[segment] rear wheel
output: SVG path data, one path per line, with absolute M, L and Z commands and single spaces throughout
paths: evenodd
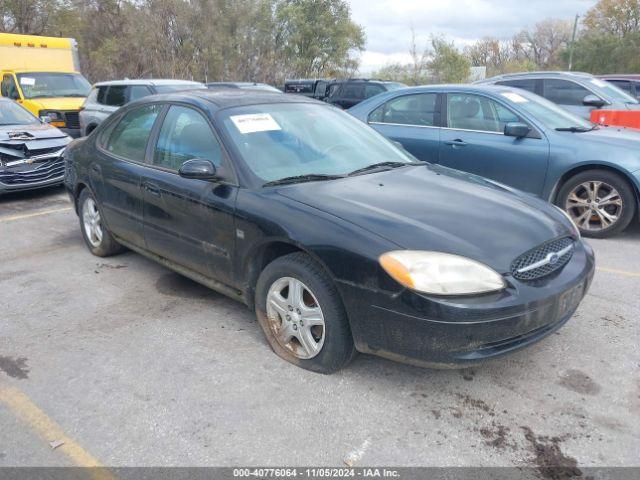
M 263 270 L 256 285 L 256 315 L 270 345 L 276 354 L 287 361 L 306 369 L 321 373 L 332 373 L 347 365 L 356 354 L 347 317 L 340 298 L 331 280 L 324 270 L 306 254 L 294 253 L 276 259 Z
M 636 207 L 636 200 L 633 188 L 624 178 L 617 174 L 606 170 L 588 170 L 580 173 L 569 179 L 560 189 L 556 203 L 567 212 L 581 232 L 586 237 L 605 238 L 621 232 L 626 228 L 633 219 Z
M 89 189 L 85 187 L 82 191 L 78 199 L 80 224 L 83 237 L 91 253 L 100 257 L 107 257 L 121 252 L 123 248 L 113 237 L 106 227 L 102 220 L 101 214 L 96 201 Z

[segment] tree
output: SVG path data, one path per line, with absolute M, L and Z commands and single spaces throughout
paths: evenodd
M 516 54 L 518 60 L 526 59 L 543 69 L 564 68 L 564 63 L 562 53 L 567 47 L 571 39 L 572 29 L 570 22 L 564 20 L 554 19 L 547 19 L 536 24 L 533 30 L 525 29 L 514 38 L 516 46 L 519 50 Z
M 468 59 L 456 49 L 455 45 L 441 37 L 432 37 L 432 50 L 431 57 L 428 63 L 428 67 L 436 82 L 441 83 L 462 83 L 468 81 L 470 74 L 470 64 Z
M 45 30 L 50 19 L 58 6 L 56 0 L 0 0 L 0 15 L 2 15 L 2 31 L 25 34 L 42 34 Z
M 583 24 L 590 33 L 597 33 L 601 35 L 611 35 L 618 38 L 622 38 L 631 33 L 637 32 L 640 28 L 640 0 L 600 0 L 595 6 L 588 11 L 584 19 Z

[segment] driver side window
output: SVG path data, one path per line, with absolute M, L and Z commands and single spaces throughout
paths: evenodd
M 177 171 L 186 160 L 197 158 L 210 160 L 216 167 L 220 167 L 222 159 L 222 150 L 206 119 L 194 109 L 172 104 L 165 118 L 160 132 L 153 160 L 154 165 Z
M 477 95 L 461 93 L 459 94 L 447 94 L 447 122 L 449 128 L 489 132 L 502 133 L 506 124 L 512 122 L 523 122 L 521 118 L 509 109 L 497 102 L 489 98 Z

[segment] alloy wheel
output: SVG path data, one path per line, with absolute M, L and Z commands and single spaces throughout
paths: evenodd
M 103 236 L 100 213 L 95 202 L 91 197 L 87 197 L 83 205 L 83 224 L 86 236 L 92 246 L 98 248 L 102 242 Z
M 300 280 L 290 277 L 282 277 L 274 282 L 267 293 L 266 306 L 266 311 L 271 329 L 278 343 L 284 348 L 300 359 L 310 359 L 320 353 L 325 339 L 325 325 L 323 312 L 313 292 Z
M 580 229 L 594 231 L 603 230 L 611 227 L 618 221 L 621 215 L 623 207 L 623 201 L 618 191 L 610 184 L 600 181 L 589 181 L 580 184 L 573 188 L 567 197 L 565 204 L 565 209 L 568 213 L 574 222 Z

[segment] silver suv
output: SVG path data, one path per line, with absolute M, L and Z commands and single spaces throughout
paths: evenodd
M 523 89 L 539 95 L 582 117 L 589 119 L 592 110 L 597 109 L 624 110 L 640 110 L 640 105 L 637 99 L 631 96 L 612 84 L 587 73 L 569 72 L 529 72 L 525 73 L 506 74 L 475 82 L 479 84 L 491 84 L 509 86 Z
M 168 79 L 143 79 L 141 80 L 121 80 L 96 83 L 92 89 L 80 111 L 80 127 L 82 136 L 86 136 L 111 114 L 127 103 L 146 96 L 154 94 L 168 93 L 176 91 L 198 89 L 206 89 L 205 85 L 199 82 Z

